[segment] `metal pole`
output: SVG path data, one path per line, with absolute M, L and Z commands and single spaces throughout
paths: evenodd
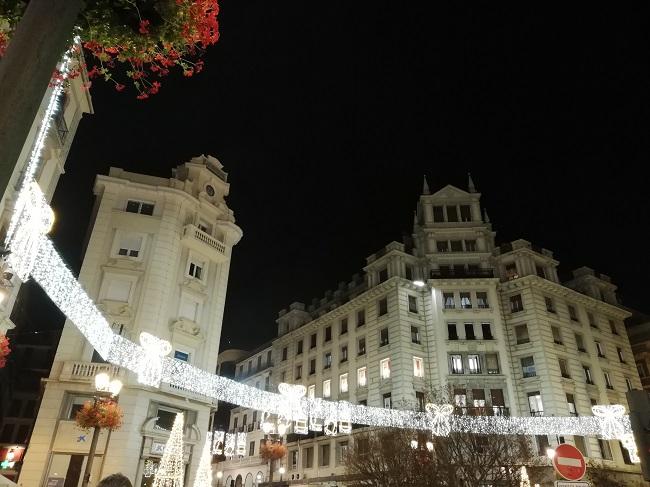
M 57 63 L 71 42 L 75 22 L 83 4 L 83 0 L 31 0 L 10 41 L 6 52 L 0 63 L 0 197 L 4 194 L 9 182 Z
M 89 484 L 93 462 L 99 435 L 100 433 L 100 427 L 96 426 L 94 429 L 88 458 L 83 479 L 82 487 L 87 487 Z

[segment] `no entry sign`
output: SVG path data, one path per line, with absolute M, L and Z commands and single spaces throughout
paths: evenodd
M 586 469 L 586 465 L 585 460 L 581 452 L 575 447 L 569 444 L 562 444 L 557 447 L 555 451 L 555 455 L 553 459 L 553 465 L 558 474 L 568 480 L 580 480 L 585 475 Z

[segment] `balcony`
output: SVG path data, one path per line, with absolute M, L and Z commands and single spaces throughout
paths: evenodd
M 474 407 L 456 406 L 454 409 L 454 414 L 458 415 L 469 416 L 501 416 L 505 417 L 509 416 L 509 408 L 502 406 L 492 406 Z
M 61 372 L 59 376 L 59 380 L 72 381 L 91 382 L 98 373 L 106 373 L 113 378 L 125 376 L 125 370 L 111 364 L 106 363 L 84 362 L 66 361 L 63 365 Z
M 218 401 L 217 400 L 195 392 L 180 386 L 172 384 L 166 383 L 162 383 L 160 387 L 160 391 L 176 395 L 202 402 L 206 403 L 210 403 L 216 405 Z
M 206 255 L 210 257 L 212 261 L 223 262 L 227 260 L 226 253 L 226 246 L 219 240 L 191 224 L 184 226 L 182 234 L 181 241 L 191 249 Z
M 457 269 L 448 269 L 444 270 L 430 270 L 430 278 L 433 279 L 460 278 L 494 278 L 494 271 L 491 269 L 479 269 L 475 270 Z

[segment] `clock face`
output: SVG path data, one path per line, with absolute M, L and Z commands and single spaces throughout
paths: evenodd
M 206 187 L 206 191 L 207 193 L 210 197 L 214 196 L 215 192 L 215 191 L 212 185 L 207 185 Z

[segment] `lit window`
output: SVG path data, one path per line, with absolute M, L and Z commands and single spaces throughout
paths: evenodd
M 362 367 L 357 370 L 357 383 L 358 387 L 366 387 L 367 385 L 367 369 L 366 367 Z
M 339 389 L 341 393 L 347 393 L 348 391 L 348 375 L 346 372 L 345 374 L 341 374 L 339 380 Z
M 531 416 L 543 416 L 543 405 L 540 392 L 536 391 L 537 392 L 532 392 L 528 393 L 528 398 L 529 408 Z
M 175 350 L 174 354 L 174 358 L 183 361 L 188 362 L 189 360 L 189 354 L 190 353 L 179 350 Z
M 466 309 L 471 309 L 472 307 L 471 296 L 469 292 L 461 292 L 460 294 L 460 298 L 461 308 Z
M 323 382 L 323 397 L 328 399 L 331 395 L 331 381 L 332 380 L 328 379 L 324 381 Z
M 469 373 L 472 374 L 480 374 L 481 372 L 479 356 L 475 354 L 471 354 L 469 355 L 468 356 L 468 365 Z
M 446 309 L 454 309 L 455 307 L 454 294 L 452 293 L 443 293 L 443 297 L 444 307 Z
M 452 374 L 463 374 L 463 365 L 462 356 L 460 355 L 451 355 L 451 364 Z
M 418 377 L 422 378 L 424 376 L 423 363 L 423 359 L 419 357 L 413 357 L 413 371 L 414 377 Z
M 384 408 L 390 409 L 392 406 L 391 397 L 391 393 L 387 393 L 383 395 L 383 404 Z
M 477 292 L 476 295 L 478 308 L 482 309 L 486 309 L 489 308 L 489 304 L 487 294 L 487 292 Z
M 533 357 L 531 356 L 529 357 L 525 357 L 521 359 L 522 372 L 524 378 L 532 377 L 536 376 L 536 371 Z
M 380 360 L 380 370 L 381 378 L 384 379 L 389 379 L 391 375 L 390 361 L 390 358 Z
M 315 385 L 309 385 L 308 388 L 308 392 L 307 396 L 312 399 L 315 398 Z

